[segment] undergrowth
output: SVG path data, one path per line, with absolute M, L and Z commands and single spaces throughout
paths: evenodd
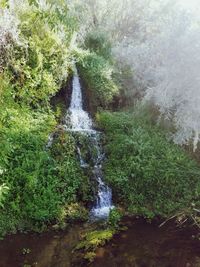
M 192 206 L 199 207 L 200 179 L 200 169 L 196 161 L 190 158 L 184 150 L 167 139 L 165 133 L 157 125 L 153 124 L 148 113 L 140 108 L 136 108 L 135 111 L 127 112 L 117 112 L 113 113 L 107 112 L 102 112 L 97 115 L 97 119 L 99 126 L 105 131 L 105 149 L 107 157 L 104 166 L 105 176 L 106 182 L 110 185 L 113 190 L 114 200 L 122 205 L 132 214 L 138 214 L 150 218 L 157 216 L 167 217 Z

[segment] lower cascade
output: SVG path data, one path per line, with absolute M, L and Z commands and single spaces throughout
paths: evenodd
M 69 109 L 69 114 L 66 119 L 66 126 L 67 130 L 74 132 L 77 134 L 78 139 L 83 138 L 83 140 L 87 140 L 88 145 L 87 149 L 90 159 L 90 164 L 86 161 L 88 160 L 84 158 L 82 151 L 83 147 L 78 142 L 77 147 L 77 151 L 79 156 L 80 162 L 80 166 L 83 168 L 89 168 L 92 161 L 92 169 L 93 175 L 98 185 L 98 191 L 95 204 L 91 210 L 91 216 L 95 218 L 106 218 L 113 207 L 112 202 L 112 192 L 110 188 L 103 182 L 102 162 L 104 158 L 104 154 L 101 147 L 100 142 L 101 133 L 93 128 L 93 122 L 88 113 L 83 108 L 83 103 L 82 92 L 78 74 L 76 70 L 75 71 L 72 84 L 72 92 L 71 101 Z M 69 124 L 67 123 L 69 118 Z

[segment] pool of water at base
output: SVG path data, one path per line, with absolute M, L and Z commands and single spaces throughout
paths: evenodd
M 184 228 L 178 228 L 174 221 L 159 227 L 159 222 L 148 223 L 142 219 L 131 221 L 129 221 L 124 224 L 128 227 L 128 230 L 120 233 L 115 236 L 112 241 L 103 248 L 98 248 L 96 260 L 92 267 L 160 267 L 200 267 L 200 241 L 195 236 L 198 230 L 190 227 Z
M 178 228 L 174 222 L 168 223 L 161 228 L 157 222 L 149 223 L 142 219 L 126 219 L 122 223 L 127 226 L 127 230 L 115 235 L 112 241 L 111 241 L 102 248 L 97 249 L 97 255 L 95 261 L 88 266 L 95 267 L 182 267 L 200 267 L 200 241 L 193 236 L 197 233 L 196 228 Z M 72 259 L 76 255 L 72 252 L 83 233 L 88 230 L 88 225 L 75 225 L 66 231 L 50 232 L 39 234 L 34 233 L 10 235 L 0 242 L 0 267 L 56 267 L 87 266 L 86 262 L 79 263 L 75 265 L 71 263 Z

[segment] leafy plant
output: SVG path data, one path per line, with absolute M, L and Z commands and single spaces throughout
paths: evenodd
M 8 195 L 9 187 L 5 185 L 7 184 L 2 184 L 0 187 L 0 207 L 3 208 L 4 206 L 3 202 L 5 201 L 6 197 L 7 193 Z
M 107 183 L 112 187 L 115 201 L 126 207 L 129 212 L 149 217 L 159 216 L 166 217 L 188 207 L 193 203 L 199 204 L 198 200 L 200 192 L 200 180 L 199 182 L 200 169 L 197 163 L 192 159 L 179 147 L 167 140 L 163 132 L 144 117 L 142 112 L 134 111 L 136 112 L 116 113 L 110 113 L 106 112 L 98 114 L 97 118 L 99 125 L 105 131 L 106 139 L 106 144 L 105 146 L 107 157 L 104 167 L 105 175 Z
M 103 57 L 108 60 L 109 60 L 112 58 L 111 53 L 111 49 L 112 47 L 108 37 L 104 32 L 96 31 L 91 31 L 86 35 L 84 44 L 86 49 L 90 49 L 91 52 L 95 52 L 98 55 Z
M 102 107 L 106 108 L 112 103 L 113 99 L 118 93 L 118 88 L 114 81 L 112 77 L 113 69 L 112 65 L 104 58 L 100 56 L 95 53 L 83 52 L 85 51 L 78 51 L 74 52 L 78 62 L 77 64 L 79 69 L 81 78 L 83 79 L 87 89 L 87 95 L 90 103 L 93 108 L 96 109 L 96 107 Z
M 122 213 L 116 208 L 113 208 L 110 212 L 108 220 L 108 223 L 112 228 L 117 229 L 119 228 L 119 223 L 122 217 Z
M 72 135 L 55 130 L 61 111 L 53 112 L 50 105 L 50 100 L 60 89 L 61 84 L 66 81 L 68 74 L 73 63 L 70 53 L 70 47 L 72 36 L 76 27 L 75 19 L 69 15 L 66 2 L 61 0 L 56 2 L 50 0 L 46 1 L 15 1 L 10 4 L 1 5 L 0 33 L 0 140 L 0 235 L 26 229 L 40 231 L 44 230 L 49 223 L 55 223 L 61 220 L 75 220 L 83 210 L 78 210 L 77 213 L 69 214 L 65 218 L 61 217 L 65 208 L 75 203 L 81 203 L 82 207 L 91 198 L 89 180 L 84 176 L 79 164 Z M 48 136 L 55 131 L 55 137 L 51 148 L 47 148 Z

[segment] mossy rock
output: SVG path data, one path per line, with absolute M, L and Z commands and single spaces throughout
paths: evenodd
M 84 237 L 83 241 L 82 241 L 76 246 L 76 250 L 83 250 L 87 252 L 91 251 L 95 251 L 99 246 L 102 246 L 108 241 L 112 238 L 115 231 L 112 229 L 108 229 L 104 230 L 96 230 L 86 234 Z
M 85 260 L 87 265 L 87 262 L 93 262 L 96 256 L 96 254 L 97 248 L 98 248 L 105 245 L 108 241 L 112 239 L 113 235 L 115 234 L 115 230 L 110 228 L 98 230 L 94 230 L 94 227 L 93 230 L 90 232 L 88 232 L 82 236 L 82 241 L 75 247 L 74 254 L 74 259 L 76 266 L 78 265 Z

